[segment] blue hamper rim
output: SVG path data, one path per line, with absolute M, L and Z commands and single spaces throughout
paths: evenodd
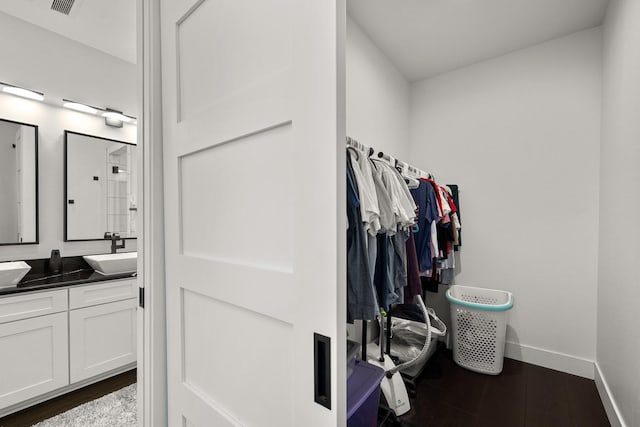
M 508 293 L 508 301 L 503 304 L 493 305 L 478 303 L 470 302 L 459 299 L 451 295 L 451 289 L 448 289 L 445 294 L 446 299 L 451 303 L 457 305 L 478 310 L 487 311 L 492 311 L 497 312 L 506 311 L 512 308 L 514 303 L 514 298 L 512 293 L 505 291 L 500 291 Z

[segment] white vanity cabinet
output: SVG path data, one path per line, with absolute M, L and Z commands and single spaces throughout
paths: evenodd
M 70 312 L 69 317 L 70 381 L 74 383 L 126 365 L 136 361 L 136 309 L 137 305 L 136 292 L 137 288 L 135 280 L 125 280 L 69 289 Z
M 0 417 L 135 367 L 137 342 L 136 337 L 137 281 L 133 278 L 92 283 L 66 288 L 31 292 L 0 297 Z
M 0 408 L 7 407 L 68 385 L 69 381 L 69 371 L 67 299 L 67 290 L 63 289 L 1 298 L 0 303 Z

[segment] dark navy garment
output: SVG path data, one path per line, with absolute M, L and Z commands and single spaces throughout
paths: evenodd
M 415 235 L 415 244 L 418 261 L 419 271 L 431 270 L 432 266 L 432 260 L 433 256 L 430 245 L 431 233 L 431 225 L 432 221 L 437 220 L 439 215 L 436 194 L 432 185 L 428 182 L 421 180 L 418 187 L 410 190 L 418 209 L 417 220 L 419 231 Z
M 411 232 L 406 243 L 407 269 L 407 288 L 405 289 L 404 300 L 405 304 L 412 304 L 415 296 L 422 294 L 421 289 L 421 284 L 418 266 L 418 261 L 416 251 L 414 233 Z
M 393 245 L 394 253 L 393 251 L 395 261 L 394 262 L 393 278 L 394 282 L 395 292 L 398 296 L 403 296 L 403 294 L 407 285 L 407 262 L 406 243 L 409 233 L 407 230 L 399 230 L 391 239 Z
M 393 252 L 393 245 L 390 241 L 390 237 L 383 233 L 377 235 L 377 254 L 374 278 L 374 283 L 379 305 L 386 311 L 390 308 L 389 307 L 397 298 L 395 294 L 395 287 L 393 281 L 392 265 L 394 258 L 390 256 L 390 252 Z
M 347 158 L 347 215 L 348 219 L 347 242 L 347 300 L 348 320 L 374 320 L 378 313 L 378 309 L 373 287 L 372 275 L 370 270 L 366 242 L 366 233 L 361 218 L 357 184 L 354 175 L 349 158 Z
M 460 210 L 459 197 L 459 190 L 458 185 L 452 184 L 447 185 L 451 190 L 451 195 L 453 200 L 456 207 L 456 213 L 459 221 L 462 221 Z M 458 251 L 460 246 L 462 245 L 462 239 L 461 235 L 462 233 L 460 229 L 458 232 L 458 245 L 454 246 L 455 251 Z

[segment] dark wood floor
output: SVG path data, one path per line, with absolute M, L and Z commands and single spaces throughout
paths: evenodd
M 503 372 L 498 376 L 478 374 L 459 367 L 454 363 L 450 352 L 440 351 L 431 360 L 417 382 L 417 395 L 412 400 L 412 409 L 396 423 L 389 421 L 384 426 L 423 427 L 439 426 L 482 427 L 570 427 L 597 427 L 610 425 L 593 381 L 505 358 Z M 136 382 L 136 369 L 0 419 L 0 427 L 18 427 L 29 426 Z
M 129 371 L 74 391 L 10 415 L 0 419 L 0 427 L 29 427 L 34 424 L 52 417 L 82 404 L 99 398 L 136 382 L 136 369 Z
M 386 422 L 384 426 L 423 427 L 439 426 L 536 427 L 583 427 L 610 426 L 602 403 L 599 397 L 594 381 L 505 358 L 503 372 L 497 376 L 478 374 L 459 367 L 453 361 L 451 352 L 441 350 L 430 361 L 417 382 L 417 395 L 412 401 L 412 410 L 400 418 L 401 423 Z

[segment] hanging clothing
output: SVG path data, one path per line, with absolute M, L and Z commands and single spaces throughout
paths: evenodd
M 432 185 L 425 180 L 421 180 L 418 188 L 410 190 L 418 210 L 417 218 L 418 232 L 415 236 L 415 244 L 418 262 L 419 271 L 426 271 L 432 269 L 432 260 L 435 255 L 432 250 L 432 226 L 439 218 L 438 204 L 435 191 Z
M 379 205 L 381 229 L 379 229 L 379 233 L 384 233 L 395 232 L 396 223 L 395 218 L 394 207 L 391 194 L 388 191 L 382 179 L 382 173 L 380 169 L 375 166 L 372 170 L 373 178 L 378 199 Z
M 443 206 L 441 197 L 438 185 L 437 184 L 434 180 L 430 179 L 420 179 L 425 181 L 430 184 L 434 191 L 435 192 L 438 210 L 438 216 L 441 218 L 444 214 Z
M 421 284 L 418 263 L 418 259 L 416 251 L 415 241 L 414 237 L 415 233 L 410 232 L 406 244 L 407 274 L 407 287 L 405 288 L 404 301 L 405 304 L 412 304 L 416 295 L 421 295 Z
M 399 200 L 404 212 L 406 212 L 406 217 L 403 217 L 402 228 L 407 229 L 415 224 L 417 217 L 416 211 L 417 207 L 414 201 L 409 188 L 397 169 L 393 168 L 390 168 L 393 172 L 396 179 L 396 186 L 399 191 Z
M 380 215 L 378 199 L 373 179 L 370 162 L 365 153 L 351 149 L 352 153 L 350 160 L 351 165 L 358 188 L 358 192 L 360 201 L 360 208 L 362 220 L 365 229 L 370 235 L 375 236 L 378 232 L 380 228 Z
M 360 204 L 354 173 L 349 158 L 347 164 L 347 217 L 348 221 L 347 238 L 347 316 L 349 321 L 358 320 L 374 320 L 378 313 L 378 305 L 373 287 L 373 282 L 368 260 L 366 242 L 366 233 L 361 219 Z
M 452 283 L 455 264 L 453 249 L 460 241 L 459 207 L 457 201 L 457 186 L 440 186 L 431 178 L 410 179 L 405 176 L 409 167 L 403 166 L 404 174 L 391 164 L 393 159 L 388 156 L 371 157 L 356 143 L 357 149 L 352 147 L 347 150 L 347 209 L 348 213 L 347 250 L 347 277 L 348 319 L 374 320 L 381 310 L 388 311 L 392 305 L 399 303 L 413 303 L 414 298 L 425 290 L 437 292 L 439 283 Z M 423 178 L 425 172 L 410 170 Z
M 387 230 L 387 234 L 392 235 L 402 228 L 407 228 L 415 223 L 415 204 L 407 191 L 405 191 L 406 184 L 399 176 L 398 171 L 383 160 L 372 160 L 374 176 L 378 176 L 384 192 L 389 196 L 391 212 L 393 213 L 393 219 Z
M 439 271 L 440 283 L 447 285 L 453 284 L 454 275 L 455 269 L 455 253 L 452 249 L 448 255 L 447 258 L 442 260 L 439 264 Z
M 457 234 L 456 239 L 454 243 L 454 250 L 458 250 L 462 243 L 461 234 L 461 228 L 462 228 L 460 219 L 461 219 L 460 211 L 459 194 L 459 189 L 457 185 L 450 185 L 446 186 L 449 188 L 452 199 L 456 207 L 456 212 L 453 216 L 453 220 L 457 230 Z
M 404 300 L 404 291 L 407 284 L 407 261 L 406 242 L 410 233 L 404 229 L 400 229 L 391 239 L 394 251 L 393 276 L 395 292 L 399 297 L 399 299 Z
M 377 254 L 374 278 L 374 283 L 379 305 L 383 310 L 387 311 L 390 305 L 396 302 L 399 298 L 395 291 L 395 287 L 393 282 L 392 273 L 394 266 L 394 257 L 390 255 L 390 251 L 393 252 L 393 247 L 389 241 L 390 237 L 385 234 L 378 234 L 377 239 Z

